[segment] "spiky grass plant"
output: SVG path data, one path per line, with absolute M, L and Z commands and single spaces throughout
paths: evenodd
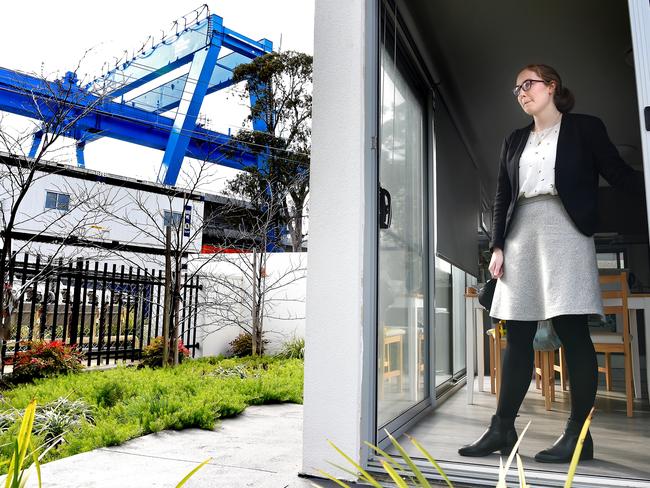
M 304 359 L 305 343 L 305 339 L 300 337 L 293 337 L 293 338 L 285 342 L 276 356 L 283 359 Z
M 1 464 L 9 464 L 8 474 L 5 480 L 5 488 L 22 488 L 25 486 L 29 476 L 28 465 L 28 458 L 32 457 L 34 466 L 38 476 L 38 487 L 41 488 L 41 478 L 39 461 L 31 438 L 36 408 L 36 402 L 34 399 L 27 407 L 23 416 L 17 438 L 13 442 L 13 451 L 10 460 Z M 28 455 L 28 449 L 31 449 L 30 455 Z

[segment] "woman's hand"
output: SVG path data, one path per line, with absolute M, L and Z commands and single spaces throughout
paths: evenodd
M 494 278 L 498 278 L 502 277 L 503 273 L 503 264 L 504 258 L 502 249 L 498 248 L 494 248 L 493 251 L 488 269 Z

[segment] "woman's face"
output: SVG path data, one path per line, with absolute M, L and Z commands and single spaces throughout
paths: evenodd
M 543 82 L 542 78 L 533 71 L 529 70 L 523 70 L 517 77 L 515 86 L 520 87 L 527 80 L 533 80 L 528 90 L 524 90 L 525 86 L 519 90 L 517 97 L 518 102 L 524 111 L 529 115 L 534 116 L 543 112 L 551 106 L 554 106 L 553 97 L 555 86 L 554 81 L 548 84 Z

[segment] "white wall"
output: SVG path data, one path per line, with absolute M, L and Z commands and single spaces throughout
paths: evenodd
M 37 172 L 35 179 L 21 204 L 15 232 L 40 233 L 51 236 L 64 236 L 72 234 L 82 238 L 108 242 L 115 241 L 126 244 L 164 248 L 163 219 L 163 210 L 183 211 L 183 198 L 126 188 L 55 173 Z M 203 201 L 189 201 L 192 208 L 192 241 L 188 252 L 201 252 L 202 233 L 197 231 L 203 220 Z M 71 211 L 66 213 L 58 210 L 45 209 L 46 191 L 70 194 L 71 198 Z M 3 204 L 4 212 L 8 211 L 8 202 L 13 197 L 7 181 L 0 183 L 0 200 Z M 75 202 L 85 198 L 89 200 L 88 205 L 78 206 Z M 97 209 L 100 202 L 104 205 L 105 211 L 88 211 Z M 16 171 L 15 167 L 9 167 L 8 171 Z
M 307 309 L 302 472 L 317 475 L 320 468 L 349 479 L 349 474 L 337 472 L 326 460 L 340 461 L 339 455 L 326 443 L 329 438 L 349 455 L 358 460 L 361 446 L 362 357 L 363 281 L 365 190 L 364 186 L 365 122 L 364 118 L 365 20 L 366 2 L 361 0 L 316 0 L 315 15 L 314 76 L 312 140 L 312 161 L 310 177 L 310 202 L 309 275 L 307 281 Z
M 305 296 L 307 265 L 307 253 L 268 253 L 267 257 L 265 282 L 267 286 L 275 288 L 267 293 L 265 307 L 266 317 L 263 324 L 264 336 L 269 341 L 265 353 L 272 354 L 278 352 L 284 342 L 295 337 L 305 337 Z M 204 357 L 228 353 L 229 343 L 244 330 L 223 319 L 214 306 L 200 306 L 198 320 L 201 327 L 197 332 L 197 340 L 201 345 L 197 355 Z M 251 259 L 251 255 L 223 254 L 217 256 L 209 257 L 202 256 L 190 262 L 188 266 L 190 271 L 202 265 L 206 259 L 214 259 L 199 272 L 206 277 L 202 279 L 204 288 L 199 301 L 205 304 L 214 302 L 211 296 L 211 276 L 221 280 L 226 276 L 237 286 L 242 286 L 249 294 L 251 289 L 250 276 L 242 273 L 241 268 L 245 268 L 242 260 Z M 245 324 L 250 324 L 250 312 L 237 303 L 229 302 L 228 304 Z M 232 310 L 227 314 L 232 317 Z

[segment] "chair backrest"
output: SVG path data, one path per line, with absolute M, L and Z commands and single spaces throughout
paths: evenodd
M 604 306 L 604 314 L 621 314 L 623 318 L 623 335 L 625 343 L 629 342 L 629 316 L 628 301 L 629 291 L 627 281 L 627 272 L 624 271 L 616 274 L 599 275 L 599 280 L 601 287 L 602 300 L 611 299 L 620 300 L 620 305 L 612 305 Z

